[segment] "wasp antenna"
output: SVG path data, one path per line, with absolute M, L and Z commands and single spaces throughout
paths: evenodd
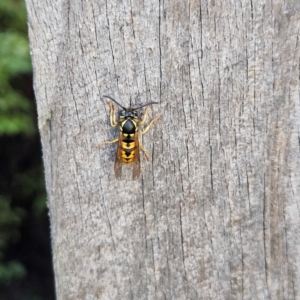
M 154 104 L 158 104 L 158 102 L 151 102 L 144 104 L 136 108 L 133 108 L 133 110 L 136 110 L 146 106 Z
M 123 109 L 125 110 L 127 108 L 125 108 L 116 101 L 116 100 L 109 96 L 105 95 L 101 96 L 104 97 L 111 99 L 113 101 Z

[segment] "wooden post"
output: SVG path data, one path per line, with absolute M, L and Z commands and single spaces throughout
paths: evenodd
M 300 14 L 298 1 L 184 1 L 180 0 L 158 1 L 102 1 L 47 1 L 27 0 L 29 31 L 35 78 L 35 88 L 44 158 L 51 226 L 57 299 L 184 299 L 299 299 L 300 233 L 300 184 L 299 134 L 300 120 L 299 81 L 299 44 Z M 151 155 L 150 164 L 142 157 L 142 177 L 132 182 L 129 176 L 120 181 L 115 179 L 113 168 L 116 148 L 115 144 L 98 149 L 94 146 L 103 141 L 116 138 L 119 131 L 110 127 L 108 108 L 100 95 L 109 95 L 126 107 L 139 105 L 149 101 L 159 101 L 158 105 L 152 107 L 150 115 L 162 115 L 163 120 L 156 123 L 142 139 L 143 145 Z

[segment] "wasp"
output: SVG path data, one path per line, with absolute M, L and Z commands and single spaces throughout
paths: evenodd
M 146 128 L 142 132 L 138 126 L 144 124 L 147 118 L 148 112 L 152 104 L 157 104 L 157 102 L 150 102 L 136 108 L 126 108 L 121 105 L 114 99 L 109 96 L 102 96 L 108 98 L 114 102 L 122 108 L 118 122 L 116 119 L 116 112 L 117 108 L 115 104 L 111 102 L 106 102 L 109 106 L 110 112 L 110 122 L 112 127 L 119 126 L 120 131 L 119 133 L 119 137 L 111 141 L 102 142 L 97 146 L 98 148 L 105 144 L 109 144 L 118 143 L 114 167 L 115 177 L 120 180 L 122 173 L 122 164 L 131 164 L 132 162 L 133 168 L 132 179 L 135 180 L 139 178 L 141 172 L 140 161 L 140 156 L 139 149 L 141 149 L 146 157 L 147 160 L 150 161 L 150 157 L 146 151 L 143 147 L 139 139 L 139 134 L 145 134 L 149 129 L 154 122 L 161 119 L 161 117 L 157 116 L 152 119 Z M 139 121 L 137 110 L 146 106 L 147 106 L 143 116 Z

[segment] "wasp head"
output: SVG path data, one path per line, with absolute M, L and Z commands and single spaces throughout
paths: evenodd
M 123 109 L 120 114 L 120 119 L 126 119 L 130 118 L 133 119 L 137 119 L 138 117 L 137 110 L 143 107 L 153 104 L 157 104 L 157 102 L 150 102 L 142 105 L 136 108 L 130 108 L 132 107 L 126 108 L 119 104 L 116 100 L 109 96 L 105 95 L 102 96 L 110 99 L 118 105 Z
M 132 109 L 128 108 L 130 109 L 125 109 L 121 111 L 120 116 L 121 119 L 125 119 L 129 118 L 134 119 L 138 118 L 138 115 L 136 110 Z

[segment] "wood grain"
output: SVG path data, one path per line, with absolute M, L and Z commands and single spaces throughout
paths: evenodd
M 235 1 L 129 0 L 121 1 L 48 1 L 27 0 L 29 34 L 34 70 L 36 95 L 50 214 L 57 299 L 215 299 L 300 299 L 300 229 L 300 183 L 299 136 L 300 114 L 299 89 L 299 50 L 300 4 L 297 0 Z M 109 95 L 125 106 L 136 105 L 155 100 L 160 104 L 153 106 L 149 116 L 162 115 L 164 120 L 156 123 L 142 139 L 143 145 L 153 160 L 149 163 L 142 157 L 142 177 L 137 181 L 115 179 L 113 169 L 116 145 L 96 149 L 96 144 L 117 137 L 117 130 L 110 128 L 108 108 L 100 95 Z

